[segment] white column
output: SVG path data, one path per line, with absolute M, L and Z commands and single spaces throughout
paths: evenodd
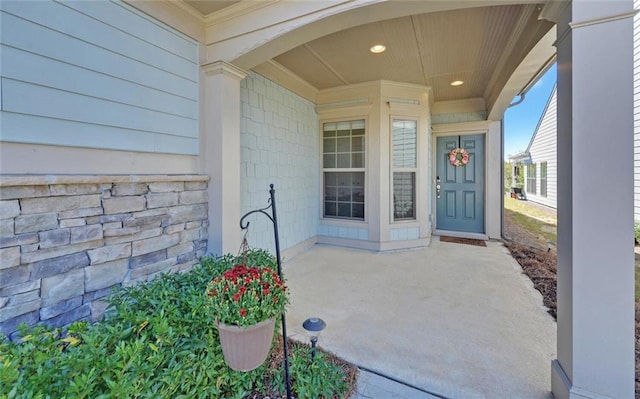
M 575 398 L 634 398 L 634 342 L 633 161 L 632 96 L 632 1 L 608 1 L 574 0 L 563 10 L 558 22 L 558 265 L 558 358 L 552 362 L 552 390 L 556 399 Z
M 205 78 L 204 92 L 204 113 L 201 117 L 204 121 L 204 133 L 201 138 L 201 153 L 204 157 L 204 173 L 211 177 L 208 190 L 209 202 L 208 252 L 219 255 L 238 252 L 241 240 L 241 233 L 239 225 L 240 210 L 240 82 L 248 73 L 222 60 L 202 66 Z

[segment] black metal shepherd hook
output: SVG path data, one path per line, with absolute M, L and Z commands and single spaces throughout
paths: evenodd
M 241 217 L 240 222 L 240 228 L 245 231 L 249 226 L 250 222 L 244 220 L 249 216 L 255 213 L 259 213 L 263 214 L 269 218 L 273 224 L 276 251 L 277 269 L 278 276 L 283 280 L 281 262 L 279 237 L 277 219 L 274 183 L 270 185 L 270 198 L 268 207 L 250 211 Z M 281 315 L 284 359 L 285 379 L 285 383 L 287 399 L 291 399 L 291 391 L 288 358 L 288 350 L 285 312 Z M 266 211 L 271 208 L 271 216 Z

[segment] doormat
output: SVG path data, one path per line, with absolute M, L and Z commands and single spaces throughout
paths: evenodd
M 440 236 L 440 240 L 441 242 L 445 242 L 463 244 L 485 247 L 486 247 L 486 242 L 478 239 L 462 238 L 447 236 Z

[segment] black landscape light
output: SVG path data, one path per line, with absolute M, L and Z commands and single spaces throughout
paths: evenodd
M 305 330 L 310 337 L 312 350 L 311 355 L 312 359 L 314 359 L 316 351 L 316 345 L 320 334 L 322 330 L 326 327 L 326 323 L 322 319 L 315 317 L 311 317 L 304 321 L 302 325 Z

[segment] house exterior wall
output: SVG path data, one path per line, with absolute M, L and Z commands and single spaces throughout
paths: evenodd
M 0 332 L 11 336 L 20 322 L 63 326 L 75 320 L 98 320 L 106 306 L 101 300 L 115 286 L 145 281 L 161 272 L 187 270 L 206 252 L 209 221 L 208 176 L 199 174 L 204 164 L 200 146 L 202 130 L 199 114 L 203 104 L 199 62 L 199 43 L 119 1 L 81 2 L 44 2 L 4 1 L 0 3 L 1 32 L 0 85 L 0 261 Z
M 633 70 L 634 78 L 633 82 L 634 104 L 634 193 L 634 219 L 640 223 L 640 14 L 635 14 L 633 22 L 633 41 L 634 45 L 633 54 Z M 634 0 L 633 5 L 635 10 L 640 10 L 640 0 Z
M 199 48 L 197 42 L 150 18 L 121 2 L 85 2 L 59 3 L 51 1 L 28 2 L 18 1 L 2 1 L 0 8 L 2 23 L 2 62 L 1 75 L 2 142 L 9 142 L 161 153 L 198 154 L 198 100 Z
M 554 87 L 548 103 L 542 115 L 531 142 L 527 151 L 530 156 L 530 162 L 536 166 L 536 194 L 527 192 L 527 199 L 553 208 L 557 208 L 557 91 Z M 541 196 L 541 163 L 547 162 L 547 197 Z M 531 167 L 534 165 L 529 165 L 526 167 Z
M 321 91 L 318 96 L 319 130 L 326 123 L 360 120 L 365 120 L 365 190 L 364 220 L 351 220 L 323 216 L 324 212 L 320 210 L 320 220 L 318 228 L 318 242 L 374 250 L 390 250 L 427 245 L 431 235 L 431 172 L 430 163 L 431 141 L 429 87 L 386 81 L 376 81 Z M 415 219 L 405 220 L 393 220 L 393 152 L 391 127 L 394 120 L 415 120 L 417 129 L 415 183 Z M 321 194 L 324 190 L 322 177 L 319 183 Z M 322 205 L 323 195 L 319 195 L 318 202 Z
M 108 295 L 113 287 L 125 286 L 152 279 L 157 273 L 189 270 L 205 252 L 207 243 L 207 176 L 162 176 L 37 176 L 2 177 L 0 181 L 0 333 L 11 336 L 22 321 L 30 325 L 42 322 L 59 328 L 77 320 L 98 320 L 107 306 L 101 299 Z
M 241 213 L 267 206 L 269 197 L 269 184 L 274 183 L 279 223 L 280 246 L 284 251 L 311 240 L 314 244 L 318 228 L 320 187 L 320 144 L 317 115 L 315 111 L 315 105 L 277 84 L 251 71 L 241 83 Z M 257 216 L 249 219 L 250 225 L 247 238 L 250 245 L 274 252 L 273 226 L 266 217 Z

